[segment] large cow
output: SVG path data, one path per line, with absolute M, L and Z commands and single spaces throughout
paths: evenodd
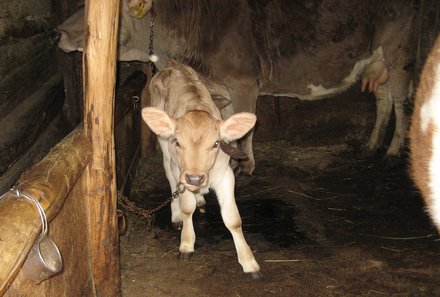
M 440 232 L 440 38 L 438 38 L 430 55 L 427 60 L 421 75 L 419 86 L 417 90 L 414 110 L 411 123 L 410 134 L 410 150 L 412 175 L 415 182 L 421 191 L 427 207 L 427 210 L 439 232 Z
M 249 273 L 255 278 L 260 278 L 259 266 L 243 236 L 241 219 L 235 200 L 234 194 L 235 178 L 229 163 L 229 157 L 221 148 L 227 142 L 233 141 L 242 137 L 253 127 L 256 121 L 255 115 L 251 113 L 237 113 L 224 120 L 206 88 L 194 70 L 187 66 L 171 61 L 167 67 L 157 73 L 152 79 L 149 87 L 151 96 L 152 107 L 147 107 L 142 110 L 143 119 L 157 136 L 163 155 L 163 163 L 172 192 L 183 186 L 186 190 L 176 199 L 172 203 L 172 223 L 183 223 L 181 234 L 181 241 L 179 249 L 181 258 L 185 258 L 194 252 L 195 235 L 192 221 L 192 217 L 197 204 L 204 204 L 203 195 L 207 193 L 210 188 L 214 190 L 217 196 L 223 220 L 232 235 L 237 252 L 239 262 L 243 268 L 244 272 Z
M 395 122 L 394 136 L 387 150 L 387 156 L 398 156 L 403 149 L 407 124 L 403 106 L 408 94 L 410 76 L 412 29 L 414 25 L 415 11 L 412 0 L 375 0 L 355 1 L 321 0 L 290 1 L 286 0 L 262 1 L 230 0 L 221 1 L 199 0 L 159 0 L 155 6 L 155 13 L 139 19 L 151 5 L 152 0 L 128 0 L 128 6 L 122 4 L 119 41 L 119 60 L 149 61 L 150 36 L 153 36 L 154 53 L 159 59 L 156 64 L 160 70 L 169 60 L 174 59 L 189 64 L 199 72 L 209 84 L 208 88 L 214 96 L 216 92 L 231 100 L 232 104 L 225 109 L 225 114 L 242 111 L 255 112 L 257 95 L 289 96 L 307 100 L 326 98 L 343 91 L 360 81 L 362 90 L 367 89 L 375 94 L 377 108 L 375 125 L 367 145 L 367 151 L 374 152 L 382 145 L 385 132 L 394 106 Z M 83 26 L 82 16 L 77 16 L 81 21 L 69 21 L 58 27 L 61 34 L 59 47 L 67 51 L 81 49 L 83 41 L 81 34 L 73 33 L 72 27 Z M 252 131 L 244 137 L 240 145 L 250 158 L 239 165 L 243 172 L 251 175 L 255 166 L 252 148 Z

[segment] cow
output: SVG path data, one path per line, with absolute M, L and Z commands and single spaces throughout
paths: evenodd
M 127 5 L 122 5 L 121 14 L 118 58 L 123 61 L 136 60 L 148 62 L 151 56 L 158 57 L 156 65 L 160 70 L 172 59 L 191 65 L 206 83 L 213 97 L 221 95 L 232 103 L 221 111 L 225 116 L 242 111 L 255 113 L 257 97 L 263 95 L 290 97 L 305 100 L 313 100 L 331 97 L 360 82 L 361 90 L 373 92 L 376 98 L 376 115 L 375 124 L 365 150 L 370 153 L 376 152 L 383 144 L 385 134 L 393 109 L 395 117 L 394 134 L 385 154 L 389 157 L 398 157 L 403 150 L 407 127 L 407 120 L 404 110 L 404 104 L 410 88 L 411 76 L 413 31 L 415 20 L 414 0 L 397 0 L 381 1 L 377 0 L 355 1 L 322 0 L 288 1 L 284 0 L 264 1 L 229 0 L 221 1 L 199 0 L 161 0 L 154 3 L 150 0 L 129 0 Z M 58 27 L 60 36 L 58 46 L 67 51 L 83 48 L 82 37 L 72 33 L 67 22 Z M 240 142 L 240 146 L 250 158 L 240 163 L 238 171 L 251 175 L 255 166 L 252 148 L 253 129 Z M 150 7 L 154 7 L 154 12 L 143 17 Z
M 254 126 L 256 119 L 255 114 L 243 112 L 234 114 L 222 121 L 221 114 L 211 97 L 209 92 L 195 71 L 188 66 L 172 61 L 168 65 L 153 76 L 149 86 L 152 107 L 144 107 L 141 113 L 144 121 L 157 136 L 163 155 L 163 164 L 172 192 L 180 190 L 178 198 L 173 200 L 171 206 L 173 223 L 177 224 L 182 223 L 181 238 L 179 249 L 181 259 L 186 259 L 194 252 L 195 234 L 193 226 L 192 217 L 197 205 L 205 203 L 203 196 L 211 189 L 215 191 L 220 207 L 221 215 L 226 226 L 232 234 L 238 257 L 238 261 L 242 266 L 244 272 L 251 274 L 253 278 L 261 278 L 260 268 L 243 235 L 241 218 L 234 198 L 235 177 L 229 163 L 230 157 L 223 148 L 229 142 L 240 138 L 248 132 Z
M 440 38 L 438 38 L 424 66 L 420 79 L 419 85 L 417 89 L 414 109 L 412 117 L 409 135 L 410 141 L 410 151 L 411 173 L 413 180 L 420 190 L 425 202 L 428 214 L 430 215 L 438 231 L 440 232 Z

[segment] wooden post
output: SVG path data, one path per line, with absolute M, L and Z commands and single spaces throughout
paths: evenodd
M 119 0 L 86 0 L 85 43 L 83 58 L 83 70 L 85 102 L 84 107 L 84 128 L 86 135 L 92 143 L 92 159 L 86 170 L 86 182 L 88 203 L 89 237 L 90 243 L 92 283 L 94 292 L 96 297 L 103 297 L 120 296 L 119 242 L 117 229 L 116 210 L 117 199 L 116 186 L 114 137 L 113 136 L 117 46 L 116 39 L 118 27 Z

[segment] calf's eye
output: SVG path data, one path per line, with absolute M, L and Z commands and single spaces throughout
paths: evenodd
M 174 143 L 176 147 L 180 147 L 180 144 L 176 138 L 174 138 L 171 142 L 173 145 Z
M 215 149 L 216 147 L 217 149 L 220 143 L 220 141 L 218 140 L 214 143 L 213 148 Z

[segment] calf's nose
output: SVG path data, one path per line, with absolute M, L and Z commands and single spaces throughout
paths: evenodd
M 198 186 L 202 185 L 205 180 L 205 175 L 196 175 L 186 174 L 185 177 L 187 183 L 191 185 Z

